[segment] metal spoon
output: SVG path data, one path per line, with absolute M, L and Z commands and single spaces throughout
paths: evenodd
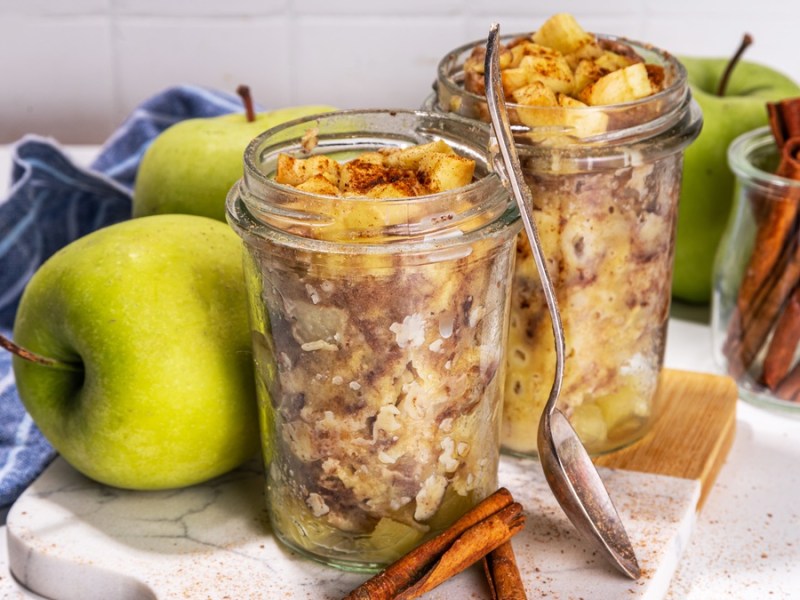
M 485 62 L 485 83 L 487 103 L 496 140 L 492 142 L 495 166 L 504 182 L 511 190 L 518 205 L 540 277 L 551 318 L 555 341 L 556 365 L 554 381 L 540 421 L 538 436 L 538 452 L 545 476 L 558 502 L 575 527 L 587 538 L 598 543 L 602 554 L 624 574 L 634 579 L 640 577 L 640 568 L 625 529 L 609 495 L 595 467 L 567 418 L 556 406 L 561 389 L 563 377 L 565 346 L 563 329 L 553 286 L 546 268 L 544 255 L 533 218 L 533 205 L 530 190 L 524 181 L 505 105 L 499 65 L 499 24 L 493 23 L 489 34 Z M 502 161 L 496 161 L 498 150 Z

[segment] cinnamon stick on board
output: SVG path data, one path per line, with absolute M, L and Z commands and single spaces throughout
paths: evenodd
M 516 561 L 511 541 L 508 541 L 498 547 L 483 558 L 483 566 L 490 588 L 492 600 L 528 600 Z
M 512 494 L 505 488 L 500 488 L 461 517 L 442 533 L 417 547 L 347 595 L 344 600 L 374 600 L 394 598 L 401 592 L 415 583 L 427 572 L 431 569 L 442 556 L 466 531 L 502 510 L 514 504 Z
M 728 360 L 730 373 L 736 377 L 747 371 L 764 343 L 788 296 L 794 288 L 800 273 L 800 256 L 797 251 L 797 216 L 800 209 L 800 196 L 795 189 L 779 189 L 774 195 L 761 194 L 753 200 L 765 204 L 766 215 L 762 218 L 756 236 L 753 253 L 746 269 L 729 325 L 727 340 L 723 350 Z M 777 174 L 786 178 L 800 180 L 800 111 L 800 98 L 794 100 L 768 104 L 771 129 L 781 151 L 781 160 Z
M 465 531 L 440 558 L 433 568 L 414 584 L 395 596 L 396 600 L 413 600 L 428 592 L 481 559 L 485 555 L 506 542 L 523 528 L 525 520 L 520 503 L 513 503 Z

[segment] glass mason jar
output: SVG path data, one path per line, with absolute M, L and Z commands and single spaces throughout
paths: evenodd
M 461 118 L 420 112 L 373 110 L 331 113 L 298 120 L 265 132 L 246 148 L 244 176 L 228 195 L 227 218 L 244 242 L 269 512 L 274 532 L 286 545 L 313 559 L 345 569 L 370 571 L 383 567 L 441 530 L 496 489 L 510 280 L 520 215 L 496 176 L 488 171 L 486 153 L 488 128 Z M 380 148 L 396 148 L 443 139 L 459 153 L 476 161 L 475 180 L 463 188 L 420 197 L 393 199 L 321 196 L 273 182 L 279 152 L 305 158 L 309 131 L 317 142 L 310 154 L 325 154 L 341 161 Z
M 779 152 L 769 128 L 763 127 L 739 136 L 728 148 L 729 166 L 737 177 L 733 208 L 716 256 L 712 302 L 712 332 L 715 360 L 722 370 L 736 379 L 742 398 L 752 403 L 800 416 L 800 405 L 792 371 L 796 367 L 797 333 L 791 333 L 799 312 L 797 285 L 800 272 L 799 242 L 796 217 L 800 208 L 800 181 L 774 175 L 779 163 Z
M 589 452 L 596 455 L 625 446 L 643 436 L 657 413 L 654 403 L 663 357 L 670 303 L 677 205 L 679 199 L 684 148 L 698 135 L 702 121 L 700 109 L 692 99 L 683 66 L 669 54 L 647 45 L 608 36 L 598 36 L 602 45 L 628 44 L 648 62 L 664 67 L 664 90 L 637 101 L 617 105 L 575 108 L 530 107 L 508 103 L 524 176 L 534 199 L 535 219 L 559 302 L 565 334 L 567 355 L 560 404 Z M 502 440 L 505 452 L 535 456 L 538 421 L 553 380 L 555 357 L 551 325 L 539 279 L 524 232 L 519 236 L 511 304 Z M 479 121 L 489 120 L 484 96 L 464 90 L 464 61 L 481 42 L 470 43 L 451 52 L 440 62 L 433 95 L 426 101 L 426 109 L 458 114 Z M 501 39 L 506 42 L 522 36 L 514 33 Z

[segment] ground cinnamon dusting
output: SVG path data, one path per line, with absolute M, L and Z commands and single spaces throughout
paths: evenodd
M 392 167 L 363 160 L 355 159 L 349 163 L 348 173 L 349 177 L 346 185 L 343 191 L 348 195 L 359 196 L 365 196 L 375 187 L 386 184 L 392 184 L 402 197 L 415 197 L 426 193 L 426 183 L 423 179 L 422 174 L 415 170 Z
M 309 155 L 318 144 L 318 129 L 309 129 L 300 140 L 304 158 L 284 153 L 279 154 L 275 176 L 276 183 L 293 186 L 303 191 L 329 196 L 344 197 L 363 197 L 392 199 L 417 197 L 456 189 L 468 185 L 472 181 L 475 169 L 475 160 L 457 154 L 444 140 L 436 140 L 428 143 L 403 147 L 382 148 L 377 151 L 365 152 L 349 162 L 340 163 L 332 157 L 321 154 Z

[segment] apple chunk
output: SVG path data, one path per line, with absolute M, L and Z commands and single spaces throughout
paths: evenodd
M 23 295 L 14 327 L 15 342 L 30 351 L 55 360 L 68 368 L 53 368 L 14 356 L 14 370 L 22 402 L 51 445 L 76 469 L 102 483 L 130 489 L 164 489 L 195 484 L 233 469 L 257 452 L 259 438 L 240 239 L 224 224 L 207 218 L 184 215 L 165 215 L 136 219 L 101 229 L 70 244 L 50 258 L 33 276 Z

